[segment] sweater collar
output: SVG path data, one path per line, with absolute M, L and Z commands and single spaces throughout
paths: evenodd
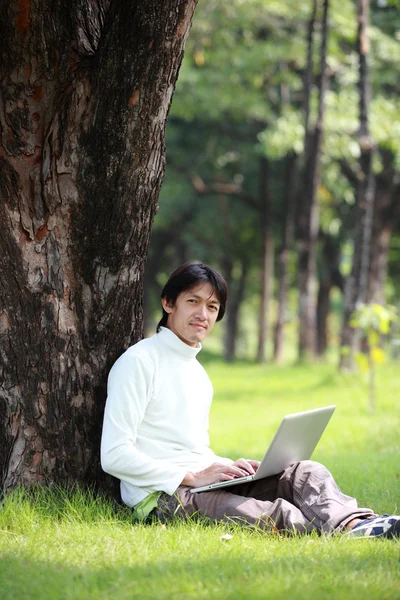
M 202 348 L 200 342 L 197 347 L 193 347 L 189 345 L 184 342 L 174 333 L 169 329 L 165 327 L 160 327 L 160 330 L 158 334 L 158 338 L 170 348 L 183 355 L 189 358 L 195 358 Z

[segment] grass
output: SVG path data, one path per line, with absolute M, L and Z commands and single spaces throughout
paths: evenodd
M 314 535 L 289 539 L 268 535 L 259 530 L 224 524 L 215 525 L 199 520 L 147 526 L 132 524 L 131 512 L 103 498 L 75 489 L 16 490 L 7 496 L 0 511 L 0 599 L 5 600 L 48 600 L 197 599 L 216 600 L 310 598 L 400 600 L 400 540 L 352 540 L 344 537 L 328 538 Z M 313 456 L 331 469 L 343 490 L 359 499 L 360 504 L 381 512 L 400 512 L 400 397 L 400 365 L 395 363 L 382 368 L 379 376 L 377 409 L 375 415 L 369 415 L 366 383 L 353 376 L 340 376 L 332 366 L 265 367 L 243 363 L 227 366 L 217 360 L 207 360 L 207 369 L 214 383 L 215 400 L 211 416 L 210 436 L 215 451 L 223 455 L 261 457 L 282 415 L 290 412 L 335 403 L 337 410 Z

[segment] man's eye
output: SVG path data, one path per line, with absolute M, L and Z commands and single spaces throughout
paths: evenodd
M 217 311 L 218 309 L 218 307 L 214 305 L 210 305 L 210 306 L 209 308 L 214 311 Z

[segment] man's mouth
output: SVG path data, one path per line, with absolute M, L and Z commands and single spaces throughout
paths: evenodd
M 206 326 L 200 323 L 199 323 L 193 322 L 195 323 L 191 323 L 189 324 L 197 328 L 202 329 L 206 329 Z

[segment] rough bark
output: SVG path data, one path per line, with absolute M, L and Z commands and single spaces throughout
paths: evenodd
M 369 265 L 370 259 L 375 187 L 375 180 L 372 168 L 374 145 L 370 132 L 369 119 L 370 89 L 368 67 L 369 40 L 367 30 L 368 22 L 369 4 L 368 0 L 357 0 L 358 33 L 357 38 L 357 50 L 359 58 L 359 119 L 360 125 L 358 137 L 360 148 L 360 166 L 361 176 L 358 182 L 356 200 L 356 221 L 354 235 L 354 247 L 351 273 L 347 279 L 345 290 L 343 316 L 343 323 L 341 335 L 341 346 L 350 349 L 347 353 L 341 355 L 340 364 L 341 369 L 353 369 L 353 355 L 357 345 L 357 339 L 356 330 L 349 325 L 350 316 L 358 306 L 366 301 L 367 297 Z
M 287 315 L 287 310 L 289 287 L 289 275 L 288 270 L 289 256 L 292 248 L 294 237 L 294 220 L 295 196 L 296 162 L 297 158 L 295 154 L 291 154 L 286 159 L 285 179 L 286 185 L 283 220 L 282 243 L 278 255 L 277 281 L 278 285 L 277 301 L 278 305 L 277 312 L 277 318 L 274 331 L 274 361 L 278 362 L 282 359 L 284 348 L 284 331 Z
M 101 480 L 98 453 L 107 371 L 120 352 L 142 336 L 142 281 L 151 225 L 155 213 L 164 169 L 164 137 L 166 120 L 196 0 L 147 0 L 124 2 L 77 0 L 41 0 L 37 2 L 5 0 L 0 7 L 1 98 L 0 202 L 0 370 L 0 481 L 5 490 L 21 482 L 30 484 L 39 480 L 93 482 Z
M 258 343 L 256 360 L 261 363 L 266 361 L 266 347 L 269 325 L 269 309 L 272 292 L 273 278 L 274 254 L 274 246 L 272 226 L 271 200 L 268 188 L 268 158 L 262 157 L 260 161 L 260 210 L 262 242 L 262 260 L 260 290 L 259 324 L 258 331 Z
M 328 0 L 324 0 L 322 17 L 318 113 L 315 126 L 311 134 L 306 130 L 305 135 L 304 166 L 298 204 L 299 208 L 298 261 L 299 283 L 299 359 L 312 358 L 316 355 L 316 248 L 319 226 L 319 214 L 316 194 L 320 179 L 320 166 L 321 146 L 323 134 L 325 107 L 325 98 L 328 82 L 326 58 L 327 54 L 328 20 Z M 309 98 L 310 90 L 308 87 L 305 91 L 305 97 Z M 309 45 L 312 44 L 312 36 L 309 40 Z M 312 54 L 309 50 L 309 61 Z

